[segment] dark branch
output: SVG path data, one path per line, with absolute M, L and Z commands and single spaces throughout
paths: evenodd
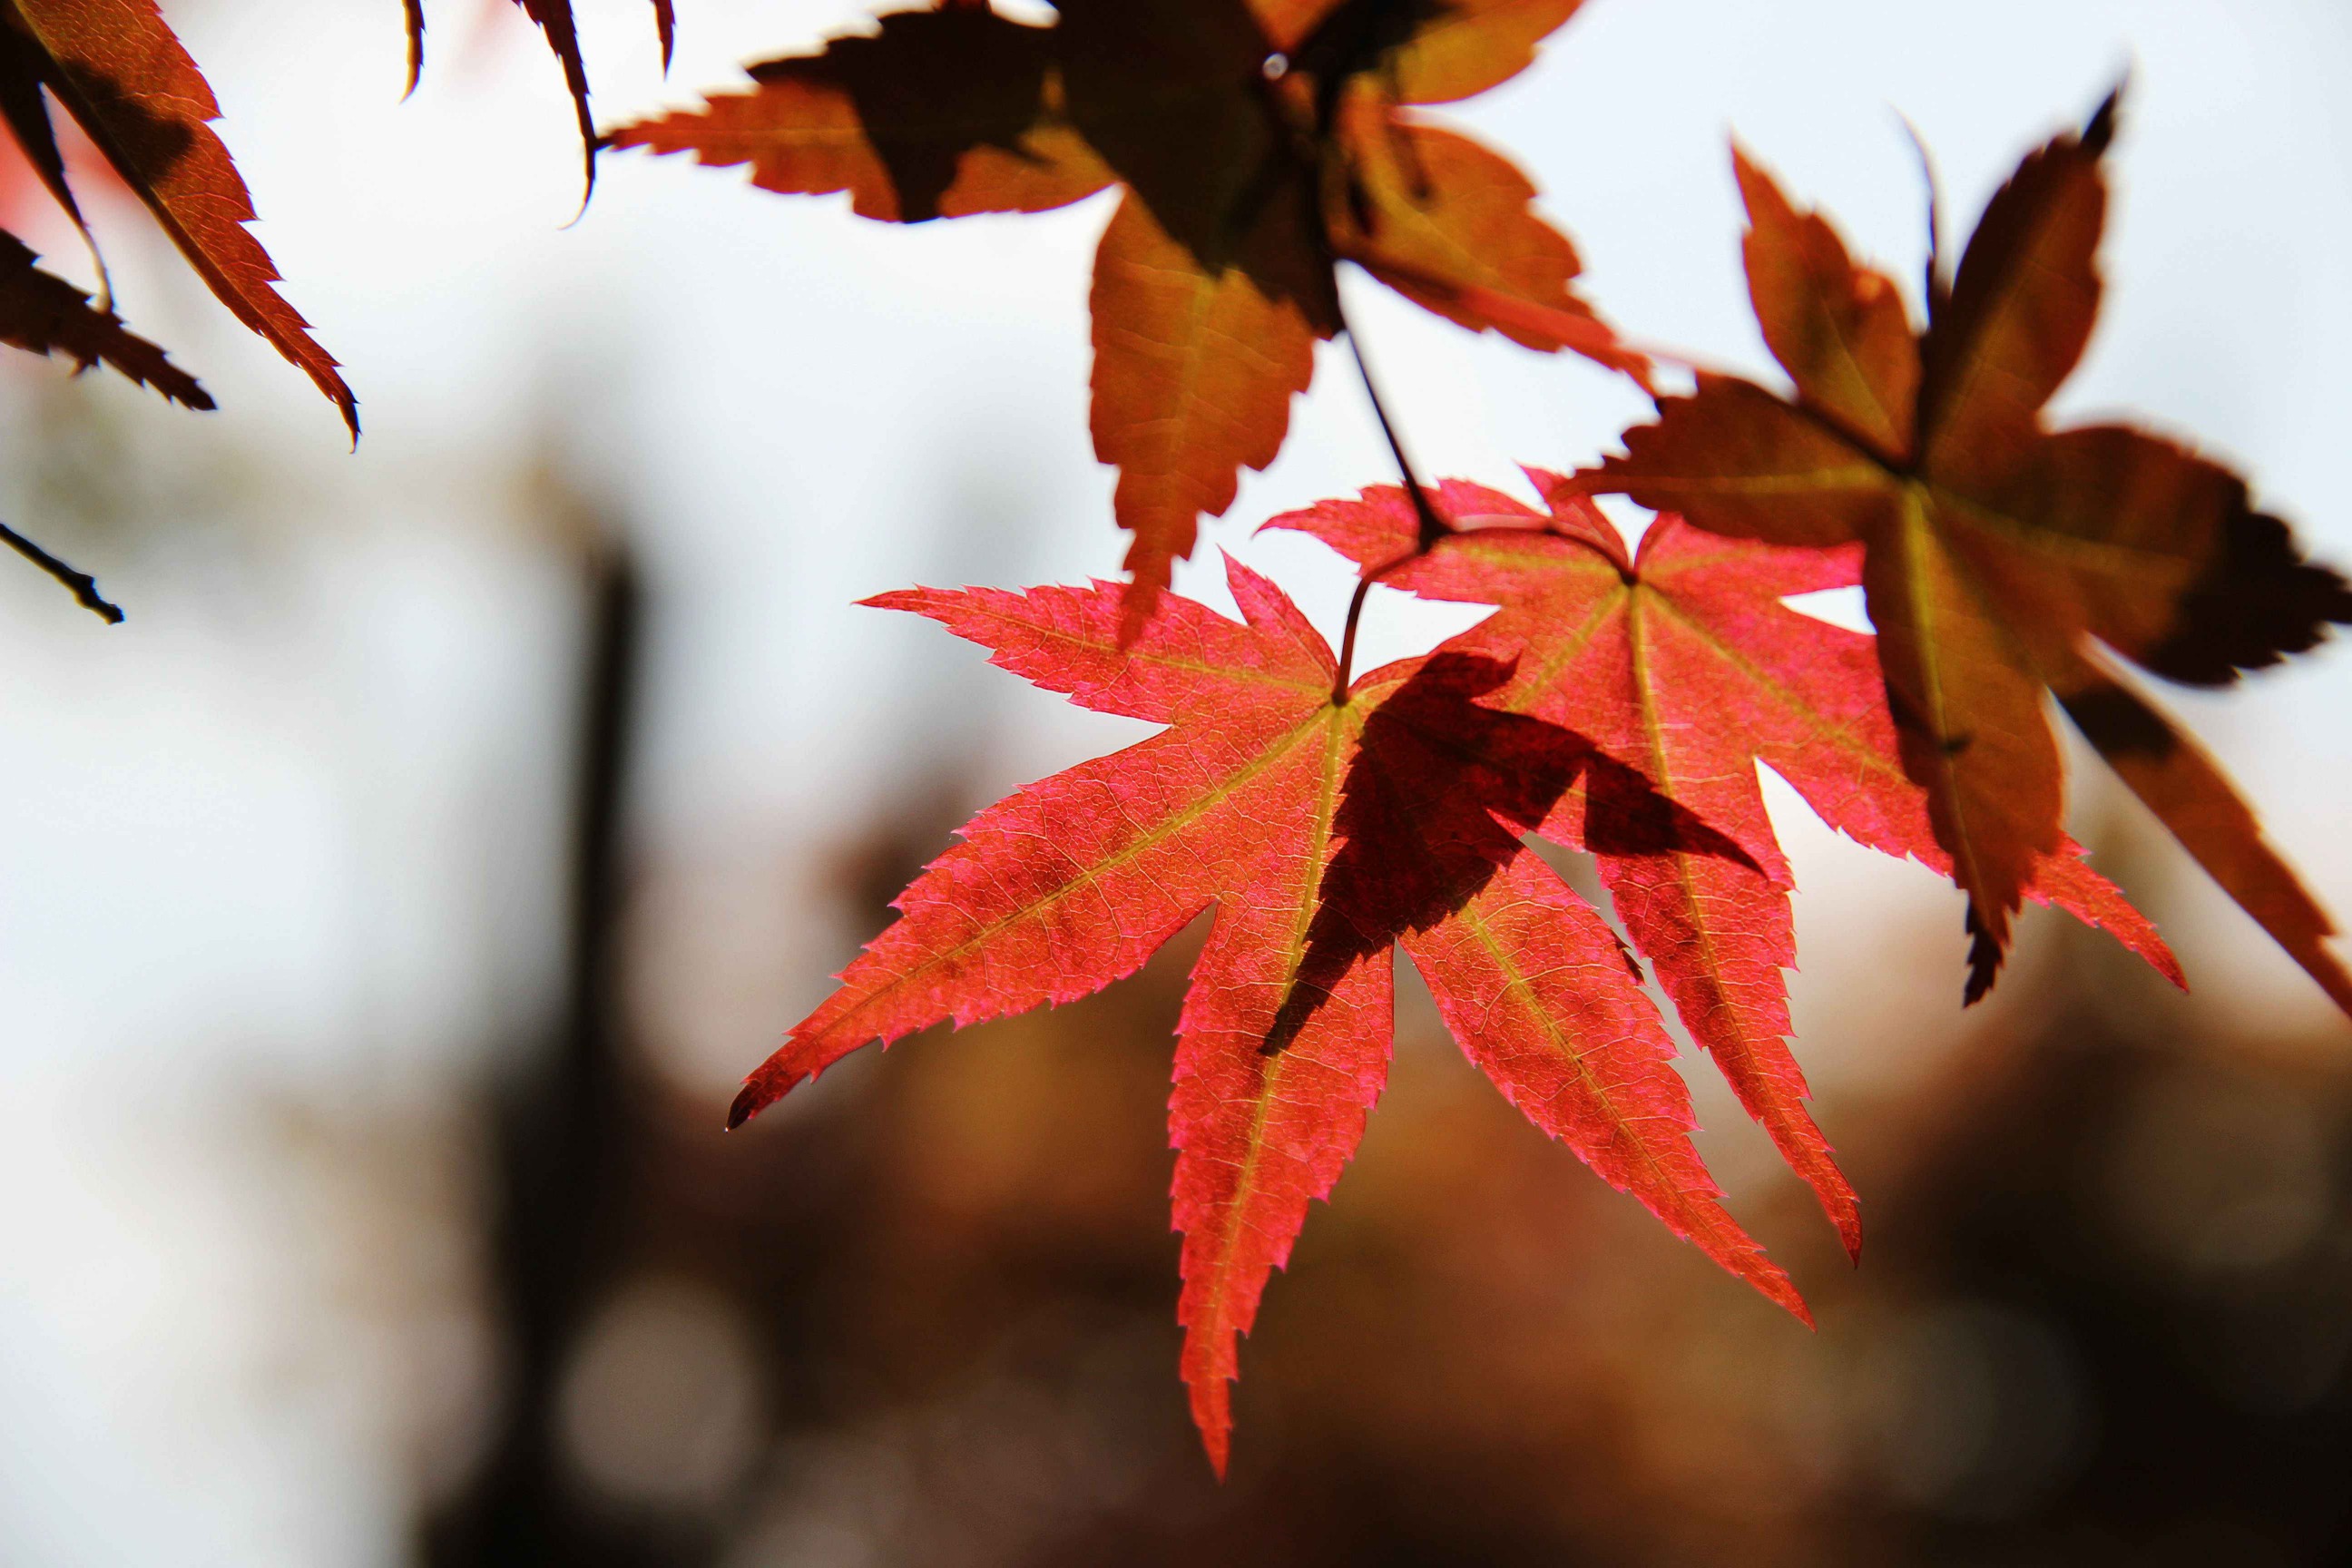
M 1362 350 L 1359 334 L 1347 323 L 1343 314 L 1341 323 L 1373 411 L 1396 462 L 1402 479 L 1413 505 L 1419 525 L 1418 550 L 1424 553 L 1453 529 L 1436 511 L 1402 442 Z
M 0 540 L 71 592 L 76 601 L 110 625 L 121 623 L 126 618 L 121 608 L 100 595 L 94 577 L 75 568 L 7 526 L 0 522 Z

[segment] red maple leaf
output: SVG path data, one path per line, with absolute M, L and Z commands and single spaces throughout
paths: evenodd
M 1693 1037 L 1709 1051 L 1745 1106 L 1817 1194 L 1853 1254 L 1860 1250 L 1857 1199 L 1804 1105 L 1805 1080 L 1786 1043 L 1790 1028 L 1783 970 L 1795 964 L 1790 870 L 1764 807 L 1756 764 L 1777 772 L 1831 825 L 1864 844 L 1950 874 L 1950 859 L 1934 840 L 1924 793 L 1905 775 L 1870 637 L 1787 608 L 1782 596 L 1855 584 L 1860 551 L 1780 548 L 1699 533 L 1671 514 L 1659 516 L 1630 555 L 1614 526 L 1565 481 L 1529 470 L 1552 500 L 1549 515 L 1482 486 L 1448 480 L 1432 500 L 1461 531 L 1381 578 L 1425 597 L 1498 605 L 1497 612 L 1439 650 L 1510 666 L 1512 678 L 1483 701 L 1585 737 L 1654 800 L 1668 799 L 1738 844 L 1745 858 L 1707 853 L 1688 836 L 1644 830 L 1642 796 L 1591 789 L 1564 795 L 1537 831 L 1592 852 L 1636 949 L 1648 957 Z M 1367 569 L 1414 554 L 1418 513 L 1402 489 L 1381 488 L 1275 519 L 1265 526 L 1311 533 Z M 2024 892 L 2108 931 L 2178 984 L 2179 967 L 2150 924 L 2066 842 L 2036 867 Z
M 1686 1134 L 1694 1121 L 1670 1040 L 1611 929 L 1523 845 L 1521 835 L 1576 792 L 1618 802 L 1653 849 L 1679 845 L 1738 859 L 1742 854 L 1568 729 L 1480 704 L 1510 678 L 1507 666 L 1461 652 L 1386 667 L 1335 697 L 1336 661 L 1277 587 L 1229 563 L 1243 625 L 1175 596 L 1122 648 L 1122 587 L 909 591 L 869 602 L 925 614 L 992 650 L 994 662 L 1085 706 L 1166 724 L 1151 739 L 1026 787 L 982 813 L 897 902 L 903 914 L 842 973 L 842 984 L 747 1081 L 730 1116 L 735 1125 L 855 1049 L 946 1021 L 964 1025 L 1087 994 L 1131 972 L 1203 910 L 1216 910 L 1181 1013 L 1171 1113 L 1174 1222 L 1182 1234 L 1183 1373 L 1210 1457 L 1222 1472 L 1231 1432 L 1228 1384 L 1270 1270 L 1286 1262 L 1310 1199 L 1325 1196 L 1353 1152 L 1383 1081 L 1391 1045 L 1391 952 L 1403 945 L 1466 1053 L 1529 1118 L 1732 1272 L 1801 1318 L 1795 1290 L 1728 1215 Z
M 1830 224 L 1793 207 L 1764 172 L 1742 154 L 1735 158 L 1751 223 L 1745 253 L 1751 297 L 1767 343 L 1795 385 L 1792 401 L 1739 378 L 1702 374 L 1694 395 L 1662 400 L 1659 423 L 1627 432 L 1626 451 L 1585 480 L 1722 535 L 1805 546 L 1855 543 L 1906 771 L 1927 790 L 1931 822 L 1969 898 L 1980 976 L 1997 965 L 2033 868 L 2057 847 L 2063 780 L 2042 697 L 2051 691 L 2079 730 L 2199 861 L 2349 1012 L 2352 975 L 2324 944 L 2332 924 L 2262 836 L 2253 815 L 2211 760 L 2126 683 L 2126 664 L 2184 683 L 2218 686 L 2315 645 L 2332 623 L 2352 622 L 2352 585 L 2303 559 L 2284 522 L 2252 509 L 2242 478 L 2177 444 L 2121 425 L 2051 430 L 2042 407 L 2073 370 L 2091 333 L 2102 289 L 2095 260 L 2107 199 L 2101 163 L 2116 123 L 2112 97 L 2079 135 L 2062 134 L 2029 155 L 1989 205 L 1948 288 L 1932 258 L 1928 325 L 1915 333 L 1899 289 L 1881 272 L 1854 264 Z
M 208 288 L 246 326 L 271 343 L 334 402 L 357 438 L 356 401 L 339 373 L 337 361 L 310 337 L 308 323 L 275 289 L 279 276 L 265 249 L 246 226 L 256 216 L 247 187 L 211 123 L 221 112 L 207 83 L 151 0 L 0 0 L 0 112 L 42 179 L 79 223 L 49 126 L 43 89 L 63 105 L 130 188 L 140 196 Z
M 1052 26 L 1026 26 L 975 5 L 886 14 L 873 35 L 834 38 L 822 52 L 751 66 L 751 90 L 713 95 L 704 107 L 611 131 L 605 142 L 750 168 L 752 183 L 778 193 L 847 193 L 857 214 L 897 222 L 1060 207 L 1116 184 L 1125 193 L 1101 240 L 1093 281 L 1093 436 L 1097 457 L 1118 468 L 1116 517 L 1135 536 L 1127 563 L 1147 602 L 1195 542 L 1198 519 L 1231 505 L 1241 468 L 1265 468 L 1284 444 L 1291 399 L 1309 385 L 1316 343 L 1342 328 L 1333 263 L 1351 259 L 1435 312 L 1548 352 L 1567 347 L 1636 374 L 1643 369 L 1570 287 L 1580 265 L 1568 239 L 1532 213 L 1533 185 L 1504 157 L 1410 110 L 1481 92 L 1525 68 L 1538 41 L 1573 15 L 1581 0 L 1065 0 Z

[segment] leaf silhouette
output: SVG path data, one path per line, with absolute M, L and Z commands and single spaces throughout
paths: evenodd
M 1783 970 L 1795 963 L 1790 871 L 1764 807 L 1756 764 L 1780 773 L 1828 823 L 1862 843 L 1949 874 L 1950 860 L 1935 840 L 1923 792 L 1906 776 L 1870 638 L 1786 608 L 1782 596 L 1855 584 L 1860 564 L 1856 549 L 1800 550 L 1709 536 L 1663 514 L 1629 555 L 1613 526 L 1567 482 L 1531 469 L 1552 509 L 1542 514 L 1499 492 L 1455 480 L 1439 487 L 1434 501 L 1462 531 L 1382 580 L 1426 597 L 1497 605 L 1497 614 L 1451 640 L 1432 659 L 1511 660 L 1512 678 L 1481 699 L 1491 706 L 1586 738 L 1632 787 L 1566 792 L 1526 826 L 1594 853 L 1626 927 L 1689 1028 L 1859 1256 L 1860 1217 L 1856 1198 L 1804 1104 L 1805 1080 L 1786 1043 L 1790 1028 Z M 1362 566 L 1409 554 L 1417 537 L 1417 513 L 1400 489 L 1381 487 L 1269 521 L 1321 539 Z M 2178 984 L 2178 966 L 2153 928 L 2063 840 L 2022 890 L 2111 932 Z M 1668 798 L 1688 822 L 1644 833 L 1639 825 Z
M 543 34 L 562 71 L 583 140 L 585 189 L 593 192 L 596 141 L 591 110 L 589 84 L 571 0 L 514 0 Z M 425 48 L 425 18 L 422 0 L 403 0 L 408 65 L 407 91 L 413 93 L 421 79 Z M 673 0 L 651 0 L 664 72 L 667 72 L 674 52 L 676 23 Z
M 1647 363 L 1622 346 L 1571 288 L 1580 266 L 1571 244 L 1531 211 L 1533 186 L 1500 155 L 1413 117 L 1412 106 L 1465 97 L 1510 78 L 1578 7 L 1575 0 L 1063 0 L 1053 26 L 1027 26 L 974 5 L 883 15 L 872 35 L 835 38 L 821 51 L 751 67 L 751 89 L 607 133 L 606 143 L 748 167 L 754 184 L 790 194 L 847 193 L 857 214 L 895 222 L 1055 208 L 1116 184 L 1123 193 L 1102 238 L 1093 276 L 1093 438 L 1098 458 L 1119 469 L 1114 510 L 1133 539 L 1127 563 L 1146 605 L 1195 542 L 1199 518 L 1226 510 L 1243 468 L 1264 468 L 1284 444 L 1291 400 L 1311 382 L 1315 343 L 1342 329 L 1333 265 L 1350 259 L 1448 319 L 1549 352 L 1567 348 L 1638 376 Z
M 38 354 L 65 354 L 84 368 L 102 361 L 138 384 L 150 385 L 170 400 L 200 411 L 215 408 L 214 400 L 189 374 L 170 363 L 163 349 L 129 331 L 112 311 L 98 308 L 81 289 L 37 268 L 37 256 L 13 236 L 0 230 L 0 341 Z
M 337 361 L 310 337 L 308 323 L 275 289 L 280 275 L 247 226 L 256 216 L 247 189 L 211 123 L 221 112 L 206 82 L 151 0 L 0 0 L 0 29 L 11 35 L 9 47 L 0 49 L 0 100 L 32 107 L 5 116 L 20 139 L 47 137 L 47 122 L 37 95 L 44 87 L 67 109 L 130 187 L 139 195 L 209 289 L 246 326 L 271 343 L 335 403 L 356 439 L 356 401 L 339 373 Z M 46 169 L 44 149 L 27 142 L 27 154 Z
M 1229 1382 L 1269 1272 L 1286 1261 L 1310 1200 L 1326 1195 L 1353 1152 L 1383 1081 L 1391 1042 L 1391 951 L 1403 945 L 1465 1051 L 1528 1116 L 1732 1272 L 1802 1317 L 1793 1288 L 1728 1215 L 1686 1135 L 1693 1118 L 1670 1042 L 1609 928 L 1522 845 L 1518 835 L 1596 762 L 1590 743 L 1554 725 L 1474 702 L 1508 678 L 1507 667 L 1471 657 L 1410 661 L 1368 675 L 1335 701 L 1333 656 L 1278 588 L 1229 562 L 1242 626 L 1175 596 L 1123 646 L 1123 587 L 906 592 L 871 602 L 925 614 L 992 651 L 992 661 L 1085 706 L 1167 724 L 1151 739 L 1026 787 L 981 814 L 897 902 L 902 916 L 843 972 L 841 985 L 748 1080 L 731 1110 L 735 1125 L 864 1044 L 1074 999 L 1129 973 L 1204 909 L 1217 911 L 1181 1013 L 1171 1112 L 1175 1226 L 1182 1232 L 1183 1373 L 1211 1459 L 1223 1471 L 1230 1438 Z
M 2174 680 L 2215 686 L 2315 646 L 2331 623 L 2352 622 L 2352 586 L 2301 556 L 2284 522 L 2252 510 L 2240 477 L 2178 445 L 2123 426 L 2050 429 L 2041 409 L 2076 363 L 2092 330 L 2101 289 L 2094 258 L 2106 208 L 2102 161 L 2116 123 L 2111 97 L 2079 135 L 2062 134 L 2029 155 L 1990 203 L 1948 288 L 1933 288 L 1929 325 L 1916 335 L 1893 281 L 1853 262 L 1827 222 L 1794 208 L 1758 164 L 1735 153 L 1750 220 L 1746 256 L 1752 299 L 1767 343 L 1796 386 L 1793 402 L 1738 378 L 1702 374 L 1694 396 L 1662 400 L 1659 423 L 1626 433 L 1626 450 L 1584 481 L 1728 536 L 1801 545 L 1861 544 L 1863 579 L 1906 772 L 1927 790 L 1931 822 L 1969 900 L 1978 990 L 1990 982 L 2033 868 L 2059 846 L 2062 770 L 2042 703 L 2045 689 L 2198 859 L 2349 1011 L 2352 976 L 2322 944 L 2333 927 L 2268 845 L 2219 770 L 2117 679 L 2116 660 Z

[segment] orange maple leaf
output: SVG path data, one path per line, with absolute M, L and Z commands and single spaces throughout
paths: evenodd
M 1026 26 L 975 5 L 886 15 L 871 36 L 836 37 L 821 52 L 751 66 L 751 89 L 607 133 L 606 145 L 690 153 L 708 165 L 749 164 L 753 184 L 785 194 L 846 193 L 859 215 L 896 222 L 1059 207 L 1116 184 L 1125 193 L 1102 238 L 1093 276 L 1093 437 L 1098 458 L 1118 468 L 1116 517 L 1135 537 L 1126 561 L 1146 604 L 1195 542 L 1199 517 L 1225 511 L 1242 468 L 1265 468 L 1284 444 L 1292 398 L 1310 384 L 1316 343 L 1343 328 L 1333 264 L 1351 259 L 1435 312 L 1547 352 L 1568 348 L 1636 375 L 1646 370 L 1570 288 L 1580 266 L 1569 239 L 1532 213 L 1533 185 L 1497 153 L 1414 116 L 1414 107 L 1471 96 L 1514 76 L 1581 0 L 1064 0 L 1054 26 Z
M 1768 345 L 1796 385 L 1792 401 L 1738 378 L 1702 374 L 1694 395 L 1662 400 L 1659 423 L 1626 433 L 1626 450 L 1584 480 L 1722 534 L 1794 545 L 1862 544 L 1864 585 L 1906 771 L 1927 792 L 1931 822 L 1969 900 L 1977 972 L 1988 982 L 2035 865 L 2058 847 L 2063 773 L 2042 700 L 2051 691 L 2084 735 L 2202 865 L 2349 1012 L 2352 975 L 2324 944 L 2331 922 L 2262 836 L 2253 815 L 2212 761 L 2125 680 L 2126 664 L 2181 682 L 2215 686 L 2315 646 L 2331 623 L 2352 623 L 2352 585 L 2303 558 L 2283 521 L 2253 510 L 2242 478 L 2177 444 L 2124 426 L 2050 429 L 2041 412 L 2085 347 L 2101 293 L 2094 259 L 2107 202 L 2101 163 L 2116 123 L 2111 97 L 2079 135 L 2062 134 L 2029 155 L 1989 205 L 1948 288 L 1937 284 L 1926 331 L 1915 333 L 1895 283 L 1853 260 L 1829 224 L 1795 209 L 1759 165 L 1736 157 L 1751 224 L 1746 252 L 1751 296 Z

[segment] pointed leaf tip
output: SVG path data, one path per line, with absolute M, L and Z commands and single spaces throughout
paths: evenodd
M 656 25 L 663 72 L 666 77 L 673 62 L 676 26 L 674 0 L 653 0 Z
M 425 54 L 425 26 L 422 0 L 404 0 L 404 23 L 407 41 L 407 80 L 402 98 L 404 102 L 413 95 L 420 83 Z
M 1986 997 L 1994 986 L 2005 955 L 2004 946 L 1989 933 L 1978 918 L 1975 906 L 1972 902 L 1968 908 L 1964 919 L 1964 928 L 1969 939 L 1969 974 L 1964 985 L 1963 1007 L 1972 1007 Z
M 726 1130 L 731 1131 L 742 1126 L 763 1108 L 764 1102 L 755 1083 L 746 1081 L 730 1104 L 726 1121 Z
M 2111 145 L 2117 128 L 2121 99 L 2128 85 L 2127 78 L 2118 81 L 2103 100 L 2086 124 L 2082 136 L 2082 145 L 2095 155 L 2103 154 Z
M 37 268 L 36 254 L 7 232 L 0 229 L 0 342 L 35 353 L 65 355 L 83 369 L 103 362 L 137 384 L 150 385 L 168 399 L 200 412 L 214 409 L 215 402 L 191 375 L 171 363 L 164 350 L 128 331 L 112 310 L 95 304 L 80 289 Z

